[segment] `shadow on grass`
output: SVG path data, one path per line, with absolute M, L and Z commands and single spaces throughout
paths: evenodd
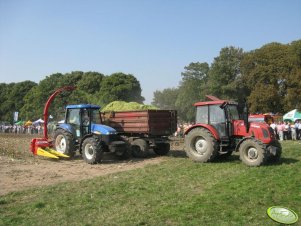
M 188 158 L 185 151 L 183 150 L 173 150 L 169 152 L 167 156 L 173 157 L 176 158 Z
M 289 158 L 285 158 L 281 157 L 279 162 L 271 162 L 266 165 L 280 165 L 284 164 L 286 165 L 295 164 L 300 161 L 297 159 Z

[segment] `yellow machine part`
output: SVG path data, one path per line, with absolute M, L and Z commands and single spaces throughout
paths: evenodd
M 45 150 L 54 155 L 58 157 L 62 157 L 69 158 L 69 156 L 61 153 L 53 149 L 47 148 Z
M 38 148 L 37 151 L 37 155 L 46 157 L 58 159 L 58 157 L 56 155 L 52 154 L 49 152 L 41 148 Z

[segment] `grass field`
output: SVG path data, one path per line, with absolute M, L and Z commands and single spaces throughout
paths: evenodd
M 105 176 L 79 182 L 65 183 L 53 186 L 12 193 L 0 197 L 0 225 L 206 225 L 279 225 L 268 218 L 266 212 L 267 208 L 276 205 L 286 206 L 294 210 L 301 218 L 301 144 L 297 142 L 287 141 L 283 143 L 283 154 L 280 164 L 251 168 L 240 163 L 238 155 L 233 155 L 226 161 L 203 164 L 197 164 L 184 157 L 170 157 L 161 164 L 148 166 L 144 168 Z M 301 225 L 300 219 L 295 225 Z

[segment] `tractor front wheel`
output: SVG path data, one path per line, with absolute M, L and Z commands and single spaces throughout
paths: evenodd
M 72 134 L 62 129 L 58 129 L 55 131 L 54 138 L 54 146 L 55 150 L 61 153 L 70 156 L 68 157 L 73 157 L 75 154 L 75 142 Z
M 189 157 L 193 160 L 197 162 L 206 162 L 213 161 L 217 155 L 218 151 L 218 144 L 216 140 L 211 133 L 207 129 L 203 128 L 195 128 L 188 133 L 185 138 L 185 151 L 188 156 Z
M 103 150 L 100 142 L 96 139 L 92 137 L 89 137 L 84 140 L 82 144 L 82 155 L 84 160 L 89 164 L 95 164 L 100 162 L 102 158 L 103 154 Z
M 249 166 L 258 166 L 262 165 L 266 162 L 267 158 L 267 154 L 265 149 L 263 145 L 259 140 L 251 139 L 247 139 L 243 141 L 239 148 L 240 158 L 243 163 Z

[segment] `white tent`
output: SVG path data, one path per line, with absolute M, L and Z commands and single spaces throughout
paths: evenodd
M 33 124 L 39 124 L 44 123 L 44 119 L 43 121 L 41 118 L 33 122 Z
M 283 120 L 289 120 L 294 122 L 295 121 L 299 119 L 300 121 L 301 119 L 301 113 L 296 110 L 298 109 L 295 109 L 287 113 L 283 116 Z

